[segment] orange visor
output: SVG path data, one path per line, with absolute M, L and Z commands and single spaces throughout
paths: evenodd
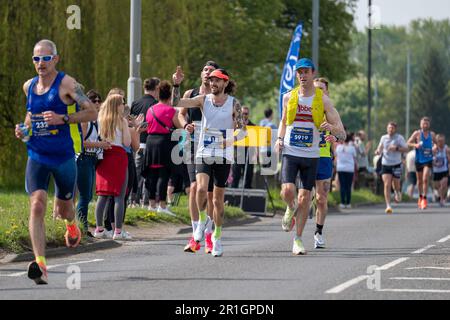
M 225 81 L 229 81 L 229 77 L 223 73 L 219 70 L 216 70 L 212 72 L 209 77 L 210 78 L 214 77 L 225 80 Z

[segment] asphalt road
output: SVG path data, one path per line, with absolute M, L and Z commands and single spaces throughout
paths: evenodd
M 187 234 L 173 235 L 161 241 L 135 242 L 126 243 L 120 248 L 49 260 L 50 269 L 48 286 L 38 287 L 26 277 L 26 263 L 0 266 L 0 299 L 135 299 L 180 300 L 348 300 L 385 299 L 450 299 L 450 208 L 441 209 L 432 204 L 429 210 L 419 213 L 413 204 L 403 204 L 395 209 L 395 214 L 390 216 L 384 214 L 384 208 L 379 206 L 366 207 L 329 215 L 324 233 L 328 249 L 314 250 L 313 243 L 314 222 L 310 219 L 303 238 L 308 252 L 307 256 L 295 257 L 291 255 L 293 234 L 283 232 L 280 225 L 281 217 L 261 219 L 253 224 L 224 228 L 223 234 L 224 254 L 223 258 L 214 258 L 203 253 L 189 254 L 183 252 Z M 369 266 L 378 267 L 368 274 Z

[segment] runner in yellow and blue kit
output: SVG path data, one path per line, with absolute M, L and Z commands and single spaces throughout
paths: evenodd
M 81 233 L 76 223 L 73 199 L 76 181 L 76 174 L 75 151 L 81 152 L 81 137 L 78 123 L 96 120 L 97 112 L 92 102 L 87 98 L 79 84 L 72 78 L 56 70 L 56 66 L 59 61 L 56 46 L 51 40 L 42 40 L 35 45 L 34 50 L 33 60 L 38 76 L 26 82 L 23 87 L 27 100 L 27 112 L 24 126 L 17 125 L 15 132 L 17 138 L 25 140 L 25 136 L 30 136 L 27 146 L 29 157 L 26 170 L 26 190 L 30 196 L 30 220 L 29 227 L 31 240 L 36 260 L 28 266 L 28 277 L 38 284 L 48 284 L 45 254 L 45 227 L 44 220 L 46 211 L 48 187 L 51 175 L 54 179 L 56 188 L 55 213 L 65 219 L 67 228 L 65 238 L 67 247 L 77 247 L 81 239 Z M 77 110 L 77 105 L 81 107 L 81 111 Z
M 320 157 L 317 175 L 316 178 L 315 193 L 317 209 L 316 214 L 316 229 L 314 237 L 315 249 L 325 248 L 325 242 L 322 235 L 326 217 L 328 210 L 328 195 L 330 191 L 332 172 L 333 174 L 332 147 L 332 143 L 337 141 L 336 137 L 332 136 L 330 132 L 321 131 L 321 139 L 319 144 L 320 150 Z M 319 78 L 314 81 L 315 87 L 321 89 L 326 96 L 329 96 L 329 91 L 328 81 L 324 78 Z

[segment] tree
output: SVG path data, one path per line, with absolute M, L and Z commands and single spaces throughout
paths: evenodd
M 433 131 L 450 135 L 450 129 L 448 125 L 448 115 L 450 111 L 449 105 L 448 84 L 449 79 L 448 75 L 445 71 L 446 69 L 442 62 L 440 51 L 432 46 L 429 51 L 425 59 L 422 75 L 415 88 L 413 98 L 413 115 L 412 122 L 418 124 L 422 117 L 427 116 L 431 118 Z

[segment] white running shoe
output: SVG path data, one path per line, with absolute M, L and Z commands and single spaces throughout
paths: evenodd
M 288 206 L 282 219 L 282 227 L 283 231 L 288 232 L 292 231 L 295 225 L 295 214 L 297 210 L 297 204 L 294 209 L 290 209 L 289 206 Z
M 317 233 L 314 235 L 315 249 L 321 249 L 325 248 L 325 242 L 323 238 L 323 236 L 318 233 Z
M 158 207 L 153 207 L 149 205 L 148 207 L 148 211 L 150 212 L 157 213 L 158 209 Z
M 339 204 L 339 208 L 342 209 L 346 209 L 346 205 L 343 204 Z
M 301 239 L 294 239 L 293 250 L 294 251 L 292 251 L 294 255 L 306 255 L 306 249 L 304 247 L 303 243 Z
M 109 238 L 108 235 L 111 235 L 111 239 L 112 237 L 112 231 L 110 232 L 105 229 L 104 230 L 100 232 L 96 229 L 93 234 L 94 238 L 99 239 L 107 239 Z
M 169 216 L 176 217 L 176 215 L 172 212 L 166 207 L 167 208 L 163 208 L 159 206 L 157 210 L 157 213 L 162 214 L 168 215 Z
M 213 237 L 212 236 L 213 248 L 212 253 L 211 253 L 213 257 L 222 257 L 223 255 L 223 249 L 221 241 L 221 239 L 217 239 L 217 240 Z
M 209 216 L 208 216 L 206 221 L 204 222 L 199 222 L 199 223 L 194 233 L 194 239 L 196 242 L 200 242 L 203 241 L 205 234 L 206 227 L 207 225 L 210 221 L 211 220 Z
M 132 240 L 132 236 L 127 232 L 123 230 L 122 230 L 120 234 L 115 233 L 113 237 L 113 240 L 120 240 L 124 241 L 128 240 Z

